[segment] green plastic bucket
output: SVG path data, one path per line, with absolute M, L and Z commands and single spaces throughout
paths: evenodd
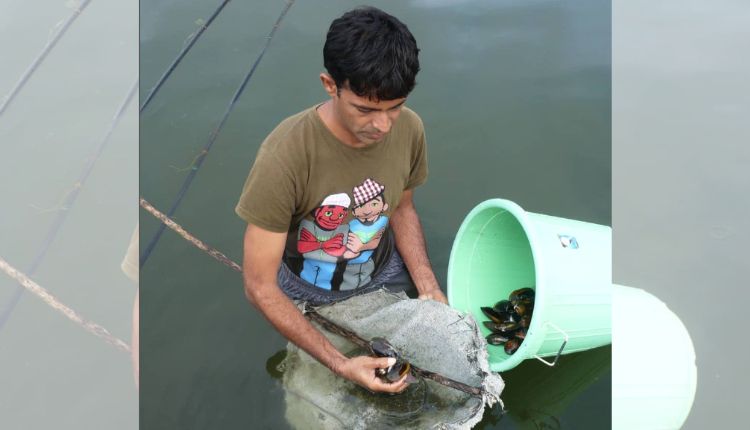
M 611 343 L 611 295 L 612 285 L 611 262 L 611 227 L 527 212 L 512 201 L 500 199 L 492 199 L 481 203 L 468 214 L 457 233 L 450 256 L 447 289 L 449 303 L 453 308 L 473 314 L 485 336 L 491 332 L 480 322 L 487 320 L 480 308 L 493 305 L 500 300 L 506 299 L 513 290 L 526 287 L 536 288 L 534 310 L 525 340 L 513 355 L 506 354 L 502 346 L 487 345 L 491 370 L 500 372 L 512 369 L 525 359 L 536 358 L 551 366 L 555 364 L 560 355 L 593 348 Z M 543 357 L 556 357 L 551 362 Z
M 616 341 L 612 349 L 612 430 L 677 430 L 683 427 L 694 402 L 697 386 L 696 354 L 689 332 L 678 316 L 669 309 L 660 299 L 641 289 L 617 285 L 613 285 L 613 328 Z M 649 336 L 643 334 L 654 333 L 654 328 L 658 334 Z

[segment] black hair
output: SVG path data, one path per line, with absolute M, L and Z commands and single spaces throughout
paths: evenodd
M 374 100 L 393 100 L 406 97 L 415 86 L 415 77 L 419 70 L 418 49 L 415 39 L 406 26 L 396 18 L 374 7 L 360 7 L 346 13 L 332 22 L 327 35 L 323 53 L 325 67 L 335 82 L 338 89 L 347 88 L 360 97 L 367 97 Z

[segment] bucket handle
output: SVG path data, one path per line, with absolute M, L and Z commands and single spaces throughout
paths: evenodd
M 548 366 L 552 367 L 556 365 L 561 354 L 569 339 L 569 337 L 566 332 L 561 329 L 551 322 L 547 321 L 544 325 L 546 326 L 548 325 L 555 329 L 559 332 L 564 336 L 564 340 L 562 344 L 559 349 L 555 358 L 551 363 L 545 360 L 541 357 L 535 354 L 534 357 L 542 362 Z

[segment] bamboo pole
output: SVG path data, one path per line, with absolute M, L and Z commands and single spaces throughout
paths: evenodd
M 130 346 L 120 339 L 114 336 L 106 329 L 100 325 L 85 318 L 69 307 L 62 303 L 54 296 L 11 265 L 4 259 L 0 256 L 0 269 L 9 276 L 14 279 L 22 286 L 40 298 L 50 306 L 61 313 L 75 323 L 81 326 L 87 331 L 98 337 L 102 338 L 106 342 L 125 352 L 130 353 Z
M 164 214 L 151 205 L 148 201 L 141 197 L 140 200 L 140 206 L 157 218 L 165 225 L 177 233 L 186 240 L 205 252 L 223 264 L 238 272 L 242 272 L 241 266 L 240 266 L 218 250 L 209 246 L 188 232 L 182 227 Z

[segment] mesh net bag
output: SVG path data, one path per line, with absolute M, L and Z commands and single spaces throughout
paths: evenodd
M 434 428 L 441 429 L 470 428 L 481 420 L 485 406 L 490 406 L 499 401 L 504 384 L 499 375 L 490 372 L 486 352 L 486 343 L 473 318 L 438 302 L 408 299 L 404 293 L 395 294 L 385 290 L 378 290 L 336 303 L 315 308 L 319 315 L 367 340 L 377 337 L 385 337 L 411 364 L 473 387 L 481 387 L 482 395 L 471 395 L 422 377 L 401 394 L 372 393 L 345 379 L 337 376 L 306 353 L 290 343 L 284 363 L 283 386 L 285 390 L 286 419 L 296 429 Z M 331 333 L 316 325 L 341 352 L 350 356 L 368 354 L 366 350 L 343 337 Z

